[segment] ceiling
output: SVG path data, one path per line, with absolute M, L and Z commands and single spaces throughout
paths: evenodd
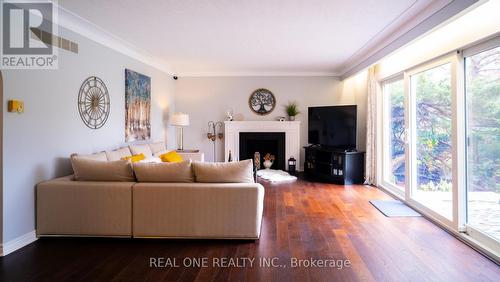
M 250 1 L 234 0 L 151 0 L 147 1 L 127 0 L 88 0 L 84 1 L 70 0 L 58 0 L 60 6 L 150 55 L 173 74 L 184 76 L 242 75 L 343 75 L 358 58 L 366 56 L 380 48 L 388 38 L 404 26 L 408 28 L 408 22 L 424 14 L 433 12 L 429 7 L 439 8 L 450 1 L 408 0 L 255 0 Z

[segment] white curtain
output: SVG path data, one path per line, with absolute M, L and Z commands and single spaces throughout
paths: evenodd
M 370 185 L 377 185 L 376 178 L 377 171 L 376 167 L 377 163 L 376 134 L 377 108 L 377 97 L 381 92 L 381 88 L 376 78 L 375 71 L 375 66 L 368 68 L 367 91 L 367 121 L 366 144 L 366 152 L 365 175 L 365 184 Z

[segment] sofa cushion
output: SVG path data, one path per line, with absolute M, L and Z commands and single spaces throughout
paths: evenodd
M 123 160 L 113 161 L 99 161 L 83 158 L 76 156 L 72 156 L 71 161 L 74 173 L 75 180 L 80 181 L 118 181 L 131 182 L 135 181 L 134 175 L 131 162 Z
M 195 176 L 196 182 L 217 183 L 254 183 L 253 172 L 253 164 L 252 160 L 245 160 L 237 162 L 220 163 L 198 162 L 193 162 L 193 169 Z
M 185 162 L 167 163 L 135 163 L 133 166 L 136 176 L 139 182 L 194 182 L 194 177 L 191 166 L 190 162 L 184 161 Z
M 164 142 L 156 142 L 148 144 L 153 155 L 157 154 L 157 153 L 166 151 L 166 147 Z
M 150 148 L 149 144 L 139 144 L 135 145 L 129 145 L 130 150 L 133 155 L 138 155 L 142 153 L 147 158 L 149 158 L 153 156 L 152 152 Z
M 108 161 L 107 156 L 105 152 L 98 152 L 100 153 L 88 154 L 84 155 L 78 154 L 72 154 L 71 157 L 76 156 L 80 158 L 82 158 L 99 161 Z
M 124 157 L 132 155 L 132 154 L 129 148 L 127 147 L 123 147 L 116 150 L 110 151 L 106 151 L 107 160 L 110 161 L 114 161 L 122 159 Z

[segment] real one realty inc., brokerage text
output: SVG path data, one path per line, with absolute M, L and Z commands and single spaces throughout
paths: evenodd
M 224 268 L 243 268 L 247 267 L 280 268 L 332 268 L 339 269 L 350 268 L 352 265 L 350 260 L 346 259 L 322 258 L 298 258 L 292 257 L 288 259 L 284 259 L 277 257 L 236 257 L 215 257 L 211 258 L 207 257 L 186 257 L 182 258 L 170 257 L 149 257 L 149 267 L 154 268 L 169 268 L 190 267 L 209 268 L 207 267 Z

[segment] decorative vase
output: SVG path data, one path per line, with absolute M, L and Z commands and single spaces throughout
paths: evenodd
M 295 116 L 289 116 L 289 120 L 291 121 L 295 121 Z
M 263 165 L 265 168 L 266 169 L 270 169 L 273 163 L 273 162 L 269 160 L 265 160 L 263 163 Z
M 226 112 L 226 121 L 233 121 L 233 110 L 231 109 L 227 109 Z

